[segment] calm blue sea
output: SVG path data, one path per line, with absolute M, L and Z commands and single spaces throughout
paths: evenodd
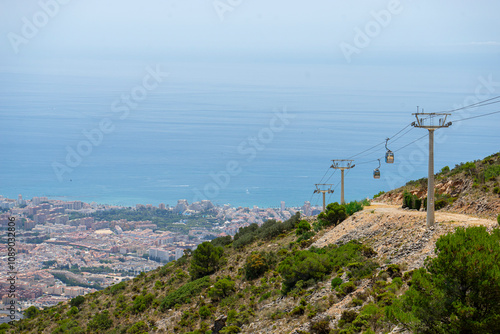
M 210 199 L 215 203 L 242 206 L 276 207 L 284 200 L 287 206 L 300 206 L 306 201 L 320 203 L 319 195 L 312 196 L 315 183 L 327 181 L 336 185 L 340 183 L 340 174 L 328 169 L 332 159 L 347 158 L 385 140 L 413 121 L 412 114 L 418 105 L 432 111 L 454 108 L 473 96 L 480 76 L 488 76 L 491 72 L 476 69 L 459 72 L 444 68 L 440 80 L 434 79 L 436 73 L 424 73 L 418 68 L 404 68 L 350 67 L 322 64 L 160 63 L 159 67 L 170 75 L 135 105 L 128 107 L 130 113 L 121 120 L 122 112 L 113 112 L 113 106 L 125 106 L 123 102 L 145 79 L 147 66 L 156 67 L 157 63 L 126 64 L 68 65 L 62 64 L 0 70 L 0 195 L 13 198 L 20 194 L 27 198 L 37 196 L 102 203 L 125 205 L 166 203 L 174 206 L 178 199 Z M 373 180 L 372 172 L 379 162 L 362 163 L 381 157 L 385 146 L 356 157 L 356 167 L 346 175 L 346 200 L 361 199 L 425 176 L 427 172 L 427 137 L 400 150 L 400 148 L 426 134 L 426 130 L 414 129 L 388 145 L 396 154 L 396 164 L 382 164 L 380 180 Z M 498 129 L 500 113 L 492 116 L 464 122 L 438 132 L 436 142 L 435 170 L 464 161 L 481 158 L 499 151 L 500 135 Z M 65 166 L 68 150 L 89 149 L 83 131 L 97 130 L 102 119 L 108 119 L 114 128 L 90 147 L 92 151 L 63 173 L 59 181 L 53 166 Z M 340 185 L 329 200 L 340 201 Z M 486 99 L 500 94 L 496 92 L 483 91 Z M 285 120 L 275 119 L 284 109 L 287 113 Z M 468 112 L 480 115 L 483 109 Z M 499 110 L 493 106 L 483 112 Z

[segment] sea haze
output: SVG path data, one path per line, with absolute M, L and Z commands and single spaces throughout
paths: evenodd
M 328 169 L 332 159 L 348 158 L 385 140 L 413 121 L 412 114 L 420 104 L 430 111 L 451 109 L 473 94 L 480 82 L 477 78 L 491 73 L 470 69 L 443 68 L 448 73 L 439 84 L 433 79 L 433 73 L 410 67 L 357 66 L 355 70 L 327 63 L 195 63 L 168 62 L 120 63 L 94 63 L 90 61 L 76 64 L 48 64 L 44 67 L 2 70 L 0 78 L 1 163 L 0 168 L 0 194 L 11 198 L 21 194 L 26 198 L 37 196 L 132 206 L 138 203 L 157 205 L 161 202 L 172 205 L 179 199 L 209 199 L 218 204 L 229 203 L 236 206 L 274 207 L 285 201 L 287 206 L 298 206 L 309 200 L 314 204 L 320 201 L 319 195 L 312 196 L 314 184 L 321 181 L 340 184 L 340 175 Z M 425 176 L 427 172 L 427 137 L 396 152 L 396 163 L 392 165 L 382 163 L 380 180 L 373 180 L 372 172 L 379 162 L 364 163 L 384 156 L 384 146 L 356 157 L 356 167 L 346 175 L 346 200 L 360 199 Z M 498 114 L 465 122 L 439 131 L 436 142 L 435 171 L 445 166 L 483 157 L 499 151 Z M 82 132 L 96 129 L 104 118 L 110 119 L 114 130 L 104 135 L 101 143 L 59 180 L 53 168 L 54 163 L 65 164 L 68 148 L 74 149 L 86 139 Z M 144 81 L 148 66 L 170 72 L 168 76 L 122 119 L 111 107 Z M 388 147 L 395 151 L 426 134 L 426 130 L 413 129 Z M 330 201 L 339 201 L 341 187 L 337 187 Z M 237 170 L 227 179 L 228 163 Z M 285 121 L 270 122 L 280 114 Z M 219 186 L 215 183 L 211 175 L 219 175 Z M 252 138 L 257 138 L 257 147 L 251 145 Z M 363 70 L 370 71 L 370 76 L 363 76 Z M 465 116 L 453 115 L 452 120 Z

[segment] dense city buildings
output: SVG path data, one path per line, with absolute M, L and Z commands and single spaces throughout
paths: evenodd
M 242 227 L 255 223 L 259 225 L 268 220 L 284 221 L 299 211 L 308 216 L 319 211 L 307 202 L 302 208 L 286 208 L 283 201 L 278 208 L 215 206 L 208 200 L 192 203 L 182 199 L 173 207 L 162 203 L 158 206 L 137 204 L 135 208 L 128 208 L 75 201 L 52 200 L 45 197 L 34 197 L 27 201 L 20 194 L 16 200 L 0 196 L 0 228 L 4 230 L 0 256 L 3 262 L 7 263 L 7 229 L 10 217 L 16 217 L 16 297 L 18 307 L 25 308 L 34 305 L 40 307 L 53 305 L 78 295 L 85 294 L 134 277 L 141 272 L 152 270 L 170 261 L 177 260 L 190 250 L 194 250 L 200 243 L 220 236 L 233 235 Z M 7 277 L 6 270 L 0 274 L 0 295 L 4 306 L 9 303 Z M 126 217 L 118 219 L 99 219 L 109 213 L 116 213 Z M 160 227 L 150 219 L 161 221 L 156 217 L 173 221 Z

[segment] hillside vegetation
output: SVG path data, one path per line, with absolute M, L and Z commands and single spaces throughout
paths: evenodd
M 495 219 L 500 211 L 500 153 L 496 153 L 483 159 L 459 164 L 452 169 L 447 166 L 441 169 L 441 171 L 435 175 L 435 206 L 436 210 L 444 210 L 452 212 L 472 214 Z M 426 204 L 427 188 L 427 178 L 423 178 L 418 180 L 409 182 L 404 186 L 375 196 L 376 200 L 383 202 L 394 204 L 401 204 L 411 208 L 413 207 L 405 204 L 405 193 L 413 195 L 412 201 L 415 202 L 415 197 L 421 201 L 421 208 L 425 208 Z
M 428 229 L 425 225 L 425 212 L 403 209 L 387 205 L 371 205 L 365 201 L 346 204 L 330 203 L 325 213 L 304 219 L 299 213 L 285 222 L 268 221 L 260 226 L 253 224 L 243 228 L 233 237 L 222 237 L 200 244 L 197 249 L 157 269 L 91 294 L 77 297 L 66 303 L 42 310 L 31 307 L 26 312 L 27 319 L 0 327 L 0 332 L 19 333 L 175 333 L 212 334 L 243 333 L 344 334 L 365 333 L 498 333 L 500 329 L 500 230 L 496 220 L 474 218 L 466 215 L 436 212 L 436 226 Z M 475 163 L 474 169 L 483 174 L 498 162 L 498 154 Z M 471 168 L 458 171 L 458 167 L 439 175 L 442 181 L 453 184 L 453 176 L 471 172 Z M 418 196 L 419 185 L 407 185 L 406 191 Z M 473 187 L 478 193 L 458 196 L 454 203 L 465 197 L 479 195 L 482 187 Z M 496 182 L 497 176 L 484 182 Z

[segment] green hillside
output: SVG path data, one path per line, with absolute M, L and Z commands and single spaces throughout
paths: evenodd
M 495 218 L 500 212 L 500 153 L 496 153 L 492 155 L 480 160 L 457 164 L 452 170 L 447 166 L 443 167 L 440 172 L 435 175 L 435 202 L 436 210 L 442 209 L 453 212 L 472 214 L 491 218 Z M 403 198 L 405 192 L 413 194 L 422 200 L 422 209 L 424 206 L 427 193 L 427 178 L 422 178 L 418 180 L 410 181 L 404 186 L 375 196 L 375 200 L 390 202 L 393 204 L 403 204 Z
M 355 233 L 350 239 L 317 248 L 310 246 L 322 237 L 355 224 L 364 231 L 383 218 L 383 213 L 378 213 L 365 201 L 342 205 L 329 203 L 326 213 L 304 219 L 298 214 L 285 222 L 267 221 L 261 226 L 254 224 L 243 228 L 233 237 L 222 237 L 200 244 L 197 249 L 162 267 L 92 294 L 77 297 L 66 303 L 42 310 L 32 307 L 26 311 L 27 318 L 12 325 L 1 325 L 0 332 L 17 333 L 222 333 L 316 333 L 321 334 L 388 333 L 396 328 L 419 333 L 499 333 L 500 326 L 500 229 L 480 226 L 457 228 L 454 233 L 436 235 L 436 256 L 427 260 L 423 268 L 410 270 L 404 262 L 392 263 L 388 257 L 379 255 L 369 245 L 368 239 L 356 238 Z M 499 153 L 479 161 L 462 164 L 451 170 L 445 168 L 436 178 L 452 186 L 456 176 L 467 184 L 464 175 L 470 175 L 472 192 L 465 194 L 462 190 L 453 203 L 467 196 L 497 195 Z M 396 226 L 395 230 L 387 230 L 378 241 L 394 249 L 400 248 L 391 240 L 404 240 L 409 234 L 391 221 L 388 226 Z M 423 181 L 408 183 L 404 190 L 417 193 L 423 189 Z M 425 230 L 425 224 L 411 219 L 412 231 Z M 407 254 L 411 256 L 421 250 L 410 248 Z M 364 213 L 370 221 L 361 221 L 358 215 Z

